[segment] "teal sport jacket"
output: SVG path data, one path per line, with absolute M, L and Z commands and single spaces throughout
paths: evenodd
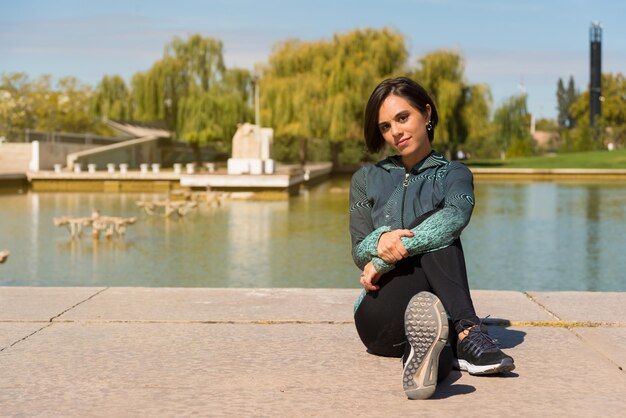
M 352 255 L 355 263 L 361 270 L 371 260 L 377 272 L 384 273 L 393 269 L 395 265 L 387 263 L 378 256 L 377 247 L 380 236 L 385 232 L 398 229 L 412 229 L 414 237 L 400 237 L 410 256 L 447 247 L 457 239 L 470 220 L 474 205 L 473 178 L 471 171 L 461 163 L 447 161 L 440 153 L 433 152 L 407 172 L 402 164 L 399 156 L 392 156 L 372 165 L 363 166 L 352 177 L 350 195 L 350 230 L 352 241 Z

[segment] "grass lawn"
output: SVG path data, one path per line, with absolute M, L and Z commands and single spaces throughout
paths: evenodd
M 611 151 L 595 151 L 575 153 L 562 153 L 555 156 L 540 156 L 520 158 L 508 159 L 504 161 L 497 159 L 493 159 L 469 160 L 464 162 L 471 167 L 515 168 L 583 168 L 626 169 L 626 149 Z

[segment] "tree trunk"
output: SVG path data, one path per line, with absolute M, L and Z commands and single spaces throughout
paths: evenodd
M 339 168 L 339 155 L 342 149 L 342 143 L 338 142 L 331 141 L 329 142 L 330 148 L 330 154 L 332 166 L 333 171 Z
M 202 163 L 203 163 L 202 159 L 202 155 L 199 142 L 191 142 L 190 144 L 192 148 L 194 156 L 194 160 L 195 160 L 197 168 L 198 168 L 202 167 Z
M 299 162 L 302 167 L 304 167 L 307 161 L 308 153 L 308 139 L 306 138 L 300 138 L 299 157 Z

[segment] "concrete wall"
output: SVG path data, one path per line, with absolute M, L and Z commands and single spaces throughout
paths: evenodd
M 54 168 L 54 164 L 61 164 L 65 166 L 67 157 L 69 154 L 96 148 L 99 146 L 95 145 L 76 144 L 58 143 L 51 143 L 45 142 L 39 143 L 36 141 L 32 143 L 35 148 L 37 143 L 39 147 L 39 161 L 38 170 L 36 168 L 34 164 L 30 166 L 32 171 L 44 170 L 51 170 Z M 34 155 L 36 153 L 35 149 L 33 153 Z
M 0 173 L 27 173 L 32 153 L 31 148 L 31 144 L 27 143 L 0 143 Z

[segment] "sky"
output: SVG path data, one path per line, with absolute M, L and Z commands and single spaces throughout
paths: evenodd
M 589 83 L 589 29 L 591 21 L 599 21 L 603 26 L 602 72 L 626 72 L 626 0 L 390 0 L 386 1 L 360 0 L 169 0 L 0 0 L 0 73 L 25 72 L 32 78 L 48 73 L 56 79 L 70 75 L 94 86 L 106 75 L 118 74 L 129 80 L 135 72 L 148 70 L 163 54 L 164 46 L 176 36 L 185 38 L 194 32 L 219 39 L 224 43 L 224 56 L 227 67 L 242 67 L 250 69 L 267 62 L 274 46 L 281 41 L 292 38 L 308 41 L 328 40 L 336 33 L 345 33 L 355 29 L 390 27 L 404 34 L 410 55 L 410 65 L 415 66 L 419 57 L 431 51 L 443 48 L 456 50 L 464 56 L 467 81 L 471 83 L 484 83 L 490 86 L 495 108 L 510 96 L 523 92 L 527 93 L 529 111 L 537 117 L 556 118 L 556 86 L 558 79 L 573 76 L 577 87 L 583 91 Z

